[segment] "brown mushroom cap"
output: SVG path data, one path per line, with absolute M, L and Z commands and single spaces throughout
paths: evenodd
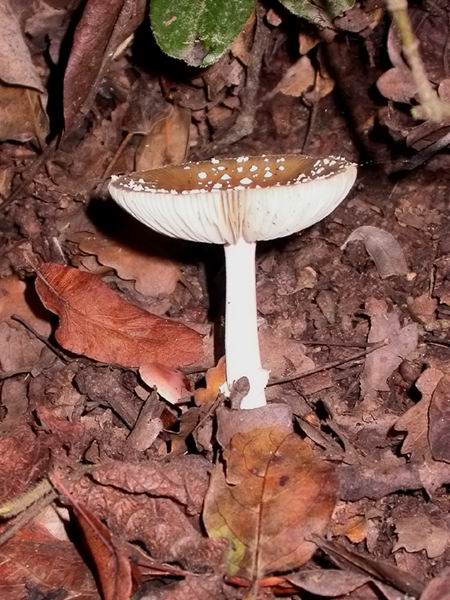
M 343 200 L 352 186 L 356 177 L 356 166 L 341 157 L 314 158 L 302 155 L 291 154 L 278 156 L 242 157 L 227 159 L 215 159 L 182 165 L 172 165 L 129 176 L 114 178 L 109 187 L 111 195 L 125 209 L 150 227 L 164 234 L 189 240 L 219 243 L 234 243 L 241 237 L 248 241 L 253 241 L 281 237 L 303 229 L 324 218 Z

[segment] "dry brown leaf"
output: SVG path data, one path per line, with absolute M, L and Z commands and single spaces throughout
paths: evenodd
M 446 102 L 450 102 L 450 78 L 446 78 L 440 82 L 438 89 L 438 93 L 441 99 Z
M 450 567 L 446 567 L 434 578 L 428 583 L 419 599 L 421 600 L 443 600 L 447 595 L 450 588 Z
M 383 73 L 377 81 L 377 87 L 381 94 L 386 98 L 396 102 L 407 103 L 414 97 L 417 92 L 417 87 L 410 71 L 402 68 L 394 67 Z
M 274 427 L 266 427 L 235 435 L 224 453 L 226 464 L 226 478 L 221 464 L 213 472 L 210 486 L 205 501 L 204 520 L 209 536 L 213 538 L 226 538 L 230 543 L 227 559 L 228 574 L 254 582 L 273 572 L 281 572 L 299 567 L 311 557 L 317 547 L 310 541 L 311 535 L 324 533 L 330 518 L 335 502 L 337 483 L 334 467 L 314 454 L 309 445 L 296 435 Z
M 435 460 L 450 463 L 450 375 L 445 375 L 438 383 L 432 397 L 429 410 L 429 429 L 428 436 L 432 455 Z
M 396 519 L 395 526 L 398 538 L 393 548 L 393 553 L 402 548 L 409 552 L 416 552 L 424 550 L 429 558 L 435 558 L 443 554 L 450 541 L 450 533 L 444 522 L 440 527 L 433 524 L 427 515 L 421 514 Z
M 45 138 L 48 132 L 48 121 L 42 105 L 42 97 L 41 93 L 33 89 L 18 87 L 10 87 L 0 86 L 0 141 L 4 141 L 11 140 L 21 142 L 33 140 L 43 147 L 45 143 Z
M 288 68 L 281 80 L 270 93 L 270 96 L 280 93 L 290 96 L 299 97 L 307 90 L 314 85 L 316 74 L 311 62 L 307 56 L 301 56 L 295 64 Z
M 2 600 L 17 600 L 21 598 L 30 598 L 31 589 L 34 598 L 66 598 L 76 600 L 99 600 L 99 596 L 94 578 L 86 564 L 71 542 L 58 540 L 42 527 L 34 524 L 26 527 L 0 548 L 0 568 L 1 596 Z
M 135 494 L 146 494 L 174 499 L 178 504 L 185 506 L 189 514 L 200 514 L 208 484 L 211 464 L 201 456 L 189 455 L 172 458 L 170 462 L 162 462 L 155 459 L 140 463 L 132 463 L 112 461 L 98 467 L 92 473 L 93 479 L 99 483 L 117 488 Z
M 371 226 L 361 226 L 353 231 L 341 247 L 343 251 L 349 243 L 355 241 L 360 241 L 364 243 L 367 252 L 374 262 L 380 276 L 383 279 L 396 275 L 405 275 L 409 272 L 403 250 L 397 240 L 389 233 L 377 227 Z
M 221 356 L 216 366 L 207 370 L 205 378 L 206 380 L 206 388 L 198 388 L 195 392 L 194 397 L 195 403 L 199 406 L 207 406 L 212 404 L 217 398 L 220 391 L 220 387 L 225 383 L 226 379 L 225 362 L 225 358 Z
M 19 324 L 11 324 L 4 322 L 0 324 L 0 369 L 5 372 L 12 372 L 26 369 L 30 371 L 38 365 L 41 360 L 44 361 L 46 357 L 45 347 L 43 343 L 29 333 Z
M 60 323 L 56 333 L 57 341 L 68 350 L 107 363 L 113 363 L 128 367 L 139 367 L 142 376 L 149 385 L 157 385 L 159 391 L 168 401 L 176 402 L 186 391 L 181 374 L 175 371 L 194 364 L 203 358 L 203 336 L 182 324 L 158 317 L 125 301 L 96 276 L 57 264 L 45 263 L 39 268 L 36 289 L 45 307 L 60 316 Z
M 150 132 L 142 137 L 137 148 L 135 162 L 135 169 L 138 171 L 143 171 L 159 167 L 168 164 L 181 164 L 185 159 L 189 144 L 189 138 L 191 119 L 191 114 L 190 110 L 178 106 L 172 105 L 165 114 L 156 119 Z
M 91 512 L 80 506 L 74 506 L 73 509 L 84 535 L 85 540 L 95 566 L 104 600 L 129 600 L 132 590 L 131 565 L 123 546 L 102 522 Z
M 320 569 L 312 571 L 306 571 L 286 577 L 287 580 L 299 588 L 305 590 L 310 593 L 322 597 L 327 597 L 344 596 L 349 594 L 362 586 L 372 579 L 367 575 L 350 571 L 342 571 L 335 569 Z
M 432 396 L 436 388 L 443 377 L 442 371 L 434 368 L 427 368 L 420 376 L 415 385 L 421 393 L 422 397 L 420 401 L 404 413 L 396 422 L 394 426 L 395 430 L 408 432 L 402 445 L 402 454 L 411 454 L 412 458 L 421 458 L 427 453 L 429 446 L 428 438 L 429 416 L 429 409 Z
M 16 276 L 10 276 L 0 280 L 0 322 L 8 320 L 13 315 L 17 315 L 21 317 L 42 335 L 46 336 L 50 335 L 51 329 L 51 325 L 47 317 L 51 316 L 41 306 L 34 290 Z
M 361 389 L 363 396 L 367 397 L 379 391 L 389 391 L 388 379 L 406 357 L 416 349 L 418 342 L 418 327 L 414 323 L 401 327 L 398 313 L 394 311 L 388 312 L 386 301 L 373 298 L 366 303 L 366 311 L 370 318 L 371 326 L 367 342 L 372 343 L 389 340 L 387 345 L 372 352 L 366 357 L 364 369 L 361 379 Z
M 135 287 L 138 292 L 148 297 L 160 297 L 169 295 L 174 291 L 181 276 L 181 271 L 177 264 L 167 259 L 151 255 L 137 248 L 122 244 L 114 239 L 102 234 L 98 231 L 84 231 L 71 234 L 70 239 L 78 244 L 82 251 L 96 256 L 100 264 L 113 268 L 123 280 L 135 280 Z
M 298 37 L 299 49 L 299 55 L 305 55 L 320 43 L 320 37 L 303 32 L 301 32 Z

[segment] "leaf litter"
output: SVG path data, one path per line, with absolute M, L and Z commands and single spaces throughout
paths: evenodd
M 447 126 L 414 121 L 408 112 L 417 97 L 399 43 L 382 9 L 336 2 L 332 17 L 310 3 L 282 2 L 286 9 L 259 6 L 238 36 L 205 50 L 190 42 L 187 59 L 196 65 L 223 56 L 212 66 L 199 70 L 160 60 L 156 46 L 148 47 L 148 22 L 131 38 L 144 13 L 144 2 L 116 1 L 107 10 L 97 1 L 5 2 L 1 4 L 0 93 L 0 207 L 2 211 L 0 273 L 0 504 L 11 512 L 0 522 L 2 598 L 14 600 L 23 594 L 91 600 L 102 597 L 165 599 L 271 597 L 277 593 L 367 600 L 405 596 L 441 600 L 448 586 L 449 385 L 450 259 L 448 207 L 448 156 L 438 150 Z M 268 409 L 242 412 L 231 408 L 219 391 L 225 372 L 210 348 L 209 329 L 213 319 L 219 324 L 224 289 L 218 249 L 176 244 L 145 233 L 110 204 L 103 183 L 106 175 L 219 155 L 230 156 L 297 151 L 302 144 L 311 155 L 341 154 L 360 162 L 359 148 L 376 161 L 401 156 L 393 169 L 434 156 L 430 163 L 391 180 L 380 165 L 359 169 L 358 184 L 346 202 L 325 221 L 300 235 L 259 248 L 257 288 L 263 362 L 271 372 Z M 410 10 L 430 79 L 441 98 L 448 99 L 446 8 L 440 5 Z M 325 40 L 304 23 L 309 20 L 334 32 Z M 245 380 L 233 390 L 232 406 L 245 391 Z M 376 85 L 389 104 L 368 91 Z M 41 301 L 33 290 L 35 271 Z M 379 59 L 387 52 L 391 66 Z

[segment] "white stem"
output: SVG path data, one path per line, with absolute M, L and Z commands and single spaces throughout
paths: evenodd
M 241 403 L 241 408 L 250 409 L 266 405 L 265 390 L 269 373 L 262 368 L 259 347 L 257 323 L 255 266 L 255 251 L 256 243 L 250 243 L 240 238 L 237 243 L 225 246 L 226 274 L 225 346 L 227 381 L 229 389 L 235 381 L 244 376 L 248 378 L 250 386 L 250 390 Z

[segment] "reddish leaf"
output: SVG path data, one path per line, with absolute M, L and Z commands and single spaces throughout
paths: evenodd
M 74 508 L 75 513 L 82 529 L 96 568 L 102 591 L 102 595 L 105 600 L 129 600 L 132 589 L 131 566 L 126 553 L 119 543 L 104 524 L 94 515 L 82 507 Z
M 143 0 L 88 0 L 86 4 L 81 18 L 75 31 L 73 43 L 64 79 L 64 115 L 66 131 L 72 127 L 78 114 L 88 111 L 97 91 L 105 68 L 117 49 L 134 31 L 144 16 L 145 4 Z
M 56 333 L 57 341 L 68 350 L 107 363 L 115 363 L 127 367 L 139 367 L 146 382 L 152 385 L 156 383 L 161 394 L 171 401 L 176 401 L 182 392 L 182 375 L 173 369 L 190 366 L 201 360 L 203 355 L 203 336 L 180 323 L 158 317 L 125 301 L 96 276 L 56 264 L 46 263 L 39 268 L 36 288 L 44 306 L 60 316 L 60 324 Z
M 204 521 L 210 537 L 229 539 L 230 547 L 227 557 L 228 574 L 252 581 L 259 580 L 268 573 L 281 572 L 297 568 L 309 560 L 316 547 L 310 540 L 312 535 L 324 532 L 335 504 L 337 481 L 333 467 L 315 456 L 309 445 L 296 435 L 275 427 L 266 427 L 237 434 L 232 438 L 230 446 L 223 454 L 227 464 L 226 479 L 222 466 L 218 466 L 213 473 L 210 486 L 205 500 Z
M 54 538 L 44 527 L 32 525 L 24 529 L 0 548 L 0 596 L 2 600 L 17 600 L 21 598 L 28 598 L 32 596 L 36 598 L 66 598 L 70 600 L 99 600 L 99 595 L 92 575 L 73 545 L 69 542 Z

